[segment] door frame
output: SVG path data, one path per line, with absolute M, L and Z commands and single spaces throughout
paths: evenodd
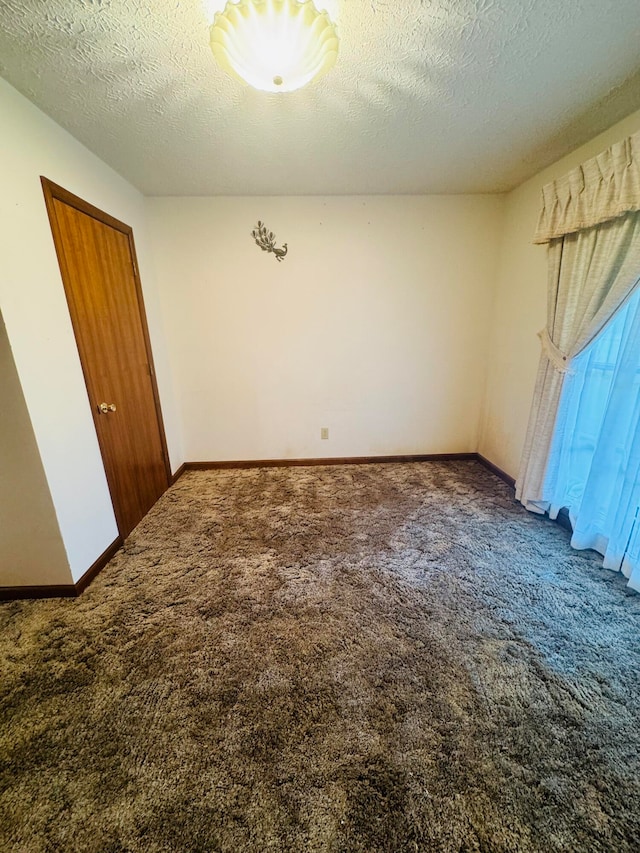
M 69 292 L 68 283 L 70 276 L 62 248 L 62 239 L 53 202 L 57 200 L 124 234 L 128 240 L 133 269 L 137 304 L 142 328 L 145 349 L 148 362 L 152 392 L 159 430 L 162 454 L 167 480 L 167 488 L 172 484 L 172 475 L 154 364 L 136 252 L 132 228 L 45 177 L 40 176 L 47 211 L 67 302 L 69 302 Z M 83 361 L 78 344 L 78 332 L 71 310 L 70 315 L 80 362 L 87 392 L 87 400 L 92 414 L 105 474 L 104 452 L 96 422 L 97 414 L 91 400 L 87 369 Z M 110 496 L 120 535 L 123 535 L 110 483 L 107 477 Z

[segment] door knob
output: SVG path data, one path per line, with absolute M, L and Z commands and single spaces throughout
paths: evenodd
M 110 412 L 116 412 L 116 406 L 114 403 L 108 404 L 105 402 L 98 404 L 98 408 L 101 413 L 106 414 Z

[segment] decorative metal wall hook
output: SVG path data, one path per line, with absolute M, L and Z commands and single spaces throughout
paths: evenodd
M 263 222 L 258 221 L 256 228 L 253 229 L 251 233 L 257 245 L 264 251 L 273 253 L 279 263 L 286 255 L 288 250 L 287 243 L 283 243 L 282 248 L 275 247 L 276 238 L 275 235 L 267 229 Z

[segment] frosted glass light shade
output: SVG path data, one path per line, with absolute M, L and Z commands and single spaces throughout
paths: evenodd
M 338 50 L 337 32 L 326 11 L 319 11 L 311 0 L 229 0 L 223 11 L 216 14 L 210 30 L 211 48 L 216 59 L 223 69 L 258 89 L 269 92 L 287 92 L 300 88 L 328 71 L 335 63 Z

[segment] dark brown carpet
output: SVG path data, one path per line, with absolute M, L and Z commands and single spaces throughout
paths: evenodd
M 571 551 L 567 531 L 516 506 L 510 489 L 473 461 L 188 473 L 168 492 L 81 599 L 5 603 L 0 610 L 1 689 L 0 722 L 0 848 L 15 851 L 208 851 L 316 851 L 346 853 L 425 851 L 640 851 L 640 596 L 626 592 L 622 578 L 599 568 L 596 555 Z

